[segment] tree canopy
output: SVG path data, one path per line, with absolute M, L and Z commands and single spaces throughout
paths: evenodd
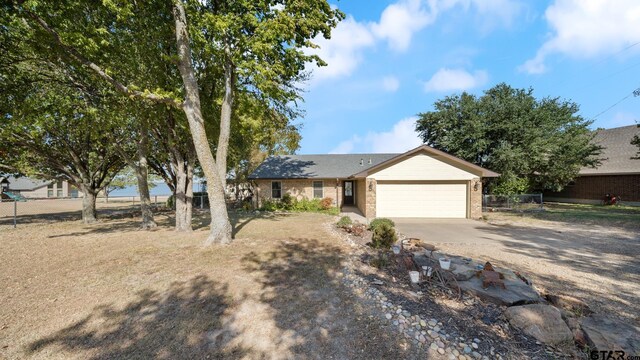
M 592 143 L 593 133 L 588 129 L 591 122 L 578 115 L 579 107 L 576 103 L 558 98 L 535 99 L 532 89 L 516 89 L 502 83 L 486 91 L 480 97 L 467 93 L 449 96 L 435 102 L 433 111 L 420 113 L 416 128 L 424 143 L 501 174 L 498 179 L 488 184 L 488 189 L 495 193 L 520 193 L 532 190 L 559 190 L 575 178 L 582 167 L 598 165 L 600 148 Z

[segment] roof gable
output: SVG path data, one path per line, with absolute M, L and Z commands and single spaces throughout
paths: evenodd
M 362 171 L 353 175 L 355 177 L 366 177 L 379 171 L 394 165 L 422 152 L 426 153 L 438 159 L 438 160 L 459 168 L 482 177 L 498 177 L 499 174 L 466 161 L 442 151 L 433 148 L 427 145 L 422 145 L 402 154 L 400 154 L 384 162 L 370 168 Z

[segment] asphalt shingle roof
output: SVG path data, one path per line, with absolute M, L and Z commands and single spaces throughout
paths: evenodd
M 322 155 L 293 155 L 271 156 L 266 159 L 249 177 L 251 179 L 295 179 L 318 178 L 346 178 L 395 157 L 400 154 L 324 154 Z
M 27 191 L 36 189 L 54 182 L 49 180 L 44 180 L 34 179 L 26 177 L 20 177 L 8 176 L 6 178 L 9 184 L 8 189 L 10 190 L 14 190 Z
M 596 168 L 582 168 L 579 175 L 615 174 L 636 173 L 640 173 L 640 160 L 631 158 L 637 155 L 639 148 L 630 143 L 635 134 L 640 134 L 640 129 L 635 125 L 608 129 L 597 130 L 593 142 L 604 147 L 602 154 L 601 153 L 602 164 Z

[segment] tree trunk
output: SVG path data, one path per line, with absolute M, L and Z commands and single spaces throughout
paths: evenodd
M 186 204 L 186 212 L 185 216 L 188 223 L 190 230 L 192 226 L 192 217 L 193 203 L 191 199 L 193 199 L 193 169 L 195 161 L 194 154 L 190 154 L 187 158 L 186 167 L 187 174 L 186 181 L 186 192 L 187 198 L 191 200 Z
M 184 161 L 179 161 L 176 167 L 175 206 L 176 206 L 175 213 L 176 219 L 175 230 L 181 232 L 188 232 L 192 231 L 191 215 L 192 201 L 193 196 L 192 191 L 189 194 L 189 188 L 191 188 L 191 184 L 189 180 L 187 168 Z
M 143 116 L 140 122 L 140 132 L 137 146 L 138 158 L 138 164 L 134 168 L 136 175 L 139 190 L 142 221 L 142 229 L 148 229 L 158 227 L 154 220 L 149 191 L 148 182 L 148 164 L 147 160 L 148 144 L 148 124 L 147 119 Z
M 230 134 L 231 120 L 234 98 L 234 91 L 235 73 L 230 53 L 230 49 L 226 45 L 225 52 L 224 73 L 225 91 L 221 107 L 220 130 L 216 154 L 216 161 L 218 165 L 218 171 L 221 177 L 223 189 L 226 187 L 227 161 L 228 150 Z
M 82 218 L 84 223 L 87 224 L 93 223 L 97 221 L 96 210 L 96 194 L 91 190 L 85 187 L 82 187 L 83 196 L 82 209 Z
M 210 234 L 205 242 L 205 246 L 215 243 L 227 244 L 232 241 L 230 224 L 227 211 L 222 183 L 216 162 L 211 151 L 205 130 L 204 121 L 201 110 L 198 85 L 191 62 L 191 53 L 186 16 L 183 5 L 177 0 L 174 4 L 174 13 L 176 28 L 176 40 L 179 57 L 179 68 L 185 88 L 185 100 L 183 104 L 183 110 L 187 118 L 197 156 L 208 184 L 208 191 L 211 213 L 211 227 Z

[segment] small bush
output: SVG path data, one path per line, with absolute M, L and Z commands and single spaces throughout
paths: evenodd
M 370 260 L 370 265 L 379 269 L 382 269 L 387 267 L 390 263 L 389 259 L 387 255 L 387 254 L 380 252 L 376 258 Z
M 372 220 L 369 225 L 369 230 L 373 231 L 380 226 L 380 225 L 385 224 L 393 228 L 395 227 L 395 223 L 391 220 L 387 218 L 377 218 L 373 220 Z
M 372 235 L 372 247 L 376 248 L 389 249 L 397 240 L 397 236 L 394 228 L 388 223 L 382 223 L 375 228 Z
M 352 223 L 352 221 L 350 217 L 346 216 L 342 216 L 338 222 L 337 221 L 337 226 L 341 228 L 345 228 L 351 225 Z
M 283 194 L 280 200 L 280 204 L 283 210 L 290 210 L 294 209 L 294 206 L 296 202 L 296 199 L 291 196 L 291 195 L 287 193 L 288 194 Z
M 333 199 L 326 197 L 320 201 L 320 206 L 322 210 L 328 210 L 332 207 L 333 203 Z
M 170 195 L 167 200 L 166 203 L 167 208 L 171 209 L 175 209 L 175 197 L 174 195 Z

